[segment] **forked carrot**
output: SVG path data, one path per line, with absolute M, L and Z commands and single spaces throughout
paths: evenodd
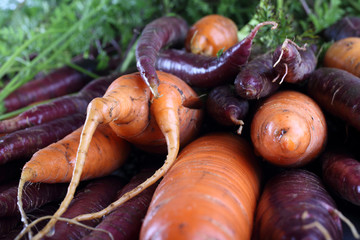
M 245 240 L 250 239 L 252 230 L 256 204 L 260 191 L 260 167 L 250 144 L 243 138 L 234 134 L 223 132 L 219 133 L 213 133 L 199 138 L 189 144 L 181 151 L 177 160 L 173 166 L 161 181 L 156 189 L 143 223 L 140 235 L 140 240 L 155 239 L 232 239 L 238 239 Z
M 133 190 L 125 194 L 119 199 L 100 212 L 82 215 L 73 219 L 77 221 L 88 220 L 101 217 L 108 213 L 120 205 L 138 194 L 143 190 L 154 183 L 166 173 L 176 159 L 180 145 L 190 140 L 199 131 L 199 124 L 202 118 L 202 110 L 188 108 L 184 106 L 199 98 L 194 91 L 184 82 L 173 75 L 159 71 L 157 73 L 160 79 L 159 90 L 160 97 L 155 98 L 151 95 L 150 90 L 142 79 L 139 73 L 124 75 L 114 81 L 110 86 L 105 94 L 103 98 L 96 98 L 89 104 L 88 109 L 87 118 L 82 131 L 74 169 L 72 177 L 67 194 L 56 213 L 48 223 L 33 239 L 40 239 L 52 229 L 57 220 L 66 210 L 73 197 L 81 176 L 84 165 L 87 161 L 87 155 L 92 136 L 99 124 L 100 125 L 109 124 L 113 130 L 117 135 L 142 148 L 152 151 L 158 151 L 166 146 L 168 155 L 163 166 L 156 171 L 152 176 Z

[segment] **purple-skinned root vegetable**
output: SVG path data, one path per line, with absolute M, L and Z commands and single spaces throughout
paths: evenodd
M 236 77 L 234 83 L 235 89 L 237 94 L 241 97 L 245 99 L 257 99 L 265 97 L 270 95 L 279 89 L 279 84 L 273 81 L 277 75 L 273 67 L 273 52 L 269 52 L 256 57 L 248 62 L 247 64 L 242 66 L 239 73 Z
M 359 103 L 360 93 L 360 78 L 344 70 L 333 68 L 322 67 L 315 70 L 309 77 L 307 85 L 307 93 L 318 103 L 320 107 L 354 127 L 358 130 L 360 130 L 360 107 Z
M 332 191 L 342 198 L 352 203 L 352 204 L 360 206 L 360 162 L 356 159 L 350 154 L 344 151 L 336 150 L 328 150 L 321 155 L 322 171 L 322 176 L 325 183 Z
M 255 222 L 253 232 L 253 240 L 303 239 L 322 239 L 326 240 L 333 239 L 342 239 L 343 235 L 341 221 L 339 215 L 342 215 L 337 209 L 334 201 L 325 189 L 319 177 L 311 172 L 301 169 L 291 169 L 276 175 L 267 182 L 260 198 L 255 217 Z
M 299 47 L 296 43 L 289 39 L 285 39 L 282 45 L 276 48 L 273 55 L 273 66 L 276 72 L 277 72 L 277 76 L 274 80 L 280 79 L 278 84 L 280 84 L 284 81 L 290 83 L 300 83 L 306 80 L 310 73 L 315 70 L 317 63 L 317 56 L 315 55 L 316 45 L 307 46 Z
M 278 23 L 271 21 L 267 21 L 261 23 L 256 26 L 247 37 L 224 52 L 218 57 L 212 57 L 194 54 L 184 51 L 186 50 L 167 49 L 160 52 L 156 62 L 156 68 L 162 71 L 174 74 L 193 87 L 208 88 L 219 86 L 233 80 L 239 72 L 239 67 L 247 63 L 251 50 L 253 40 L 260 28 L 266 25 L 273 25 L 272 29 L 277 28 Z
M 237 134 L 241 134 L 244 123 L 243 120 L 246 116 L 249 110 L 249 105 L 248 100 L 242 98 L 236 95 L 235 91 L 233 87 L 229 85 L 224 85 L 213 88 L 209 93 L 206 103 L 206 109 L 209 115 L 216 121 L 221 125 L 226 126 L 238 126 Z
M 150 89 L 152 93 L 155 97 L 159 97 L 158 91 L 159 79 L 156 72 L 155 66 L 159 51 L 163 48 L 171 45 L 175 45 L 180 43 L 184 44 L 184 43 L 189 27 L 186 21 L 182 18 L 178 16 L 165 16 L 156 19 L 146 25 L 141 34 L 138 41 L 135 52 L 136 62 L 137 68 L 140 73 L 142 78 L 146 84 Z
M 328 41 L 336 41 L 349 37 L 360 37 L 360 17 L 354 16 L 345 16 L 327 28 L 322 31 L 321 34 L 324 39 Z

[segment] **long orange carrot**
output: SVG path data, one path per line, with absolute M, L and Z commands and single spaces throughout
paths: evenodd
M 213 133 L 197 139 L 185 147 L 180 153 L 177 160 L 173 166 L 161 181 L 155 192 L 142 226 L 140 236 L 141 240 L 154 239 L 240 239 L 244 240 L 250 239 L 251 235 L 256 204 L 260 191 L 260 167 L 254 154 L 251 145 L 243 138 L 234 134 L 224 133 Z
M 124 202 L 130 199 L 155 182 L 166 173 L 176 158 L 179 150 L 180 145 L 190 140 L 198 131 L 202 113 L 202 109 L 191 109 L 184 106 L 198 99 L 196 93 L 186 84 L 178 78 L 173 75 L 162 72 L 157 72 L 160 80 L 160 84 L 158 90 L 161 96 L 157 98 L 153 98 L 148 87 L 143 81 L 139 73 L 124 75 L 117 79 L 111 84 L 103 98 L 95 98 L 88 106 L 87 118 L 82 132 L 74 170 L 67 194 L 56 213 L 48 223 L 33 239 L 39 239 L 49 232 L 58 219 L 64 212 L 73 198 L 76 188 L 79 183 L 82 172 L 83 166 L 86 162 L 88 153 L 88 149 L 92 136 L 98 125 L 103 124 L 109 124 L 115 133 L 119 136 L 133 143 L 139 147 L 145 149 L 152 151 L 161 151 L 166 145 L 168 154 L 163 166 L 159 169 L 148 179 L 133 190 L 125 194 L 118 200 L 100 212 L 83 215 L 74 219 L 80 221 L 97 218 L 105 215 Z

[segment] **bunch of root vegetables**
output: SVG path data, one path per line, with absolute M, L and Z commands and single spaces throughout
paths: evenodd
M 252 53 L 253 41 L 263 28 L 271 27 L 274 32 L 280 26 L 272 21 L 258 23 L 245 39 L 238 39 L 236 23 L 221 15 L 209 15 L 190 26 L 179 16 L 159 17 L 146 25 L 138 39 L 135 51 L 137 69 L 122 73 L 108 73 L 94 80 L 72 69 L 62 68 L 28 83 L 9 96 L 4 104 L 11 111 L 44 99 L 51 99 L 16 116 L 0 122 L 0 164 L 0 239 L 269 239 L 344 239 L 344 227 L 350 230 L 352 238 L 359 239 L 357 227 L 340 209 L 338 204 L 345 202 L 357 211 L 360 204 L 360 158 L 357 142 L 360 129 L 360 82 L 358 29 L 351 29 L 358 18 L 347 18 L 334 24 L 320 36 L 328 41 L 334 41 L 319 62 L 319 45 L 286 39 L 268 52 Z M 88 59 L 80 59 L 78 63 L 93 71 L 96 64 Z

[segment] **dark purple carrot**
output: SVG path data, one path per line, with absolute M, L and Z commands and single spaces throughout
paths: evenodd
M 156 63 L 156 68 L 162 71 L 174 74 L 190 85 L 196 87 L 208 88 L 222 85 L 231 80 L 234 79 L 239 72 L 239 67 L 247 62 L 250 54 L 253 40 L 260 28 L 265 25 L 273 25 L 273 29 L 277 27 L 277 23 L 271 21 L 267 21 L 257 25 L 246 38 L 224 52 L 218 57 L 210 57 L 191 53 L 181 50 L 170 49 L 161 51 Z
M 116 197 L 117 193 L 124 185 L 124 179 L 114 176 L 105 177 L 93 180 L 81 190 L 75 196 L 66 212 L 61 217 L 68 218 L 72 218 L 85 213 L 94 212 L 98 211 L 102 209 L 112 202 Z M 42 239 L 58 239 L 63 240 L 65 235 L 67 239 L 80 239 L 84 236 L 88 234 L 90 230 L 81 226 L 74 224 L 69 223 L 65 221 L 60 221 L 56 223 L 55 227 L 52 231 L 53 235 Z M 96 226 L 102 219 L 93 219 L 95 220 L 85 221 L 81 223 L 91 227 Z
M 268 96 L 273 93 L 279 88 L 279 84 L 272 81 L 276 78 L 276 73 L 273 67 L 273 53 L 269 52 L 258 56 L 251 60 L 247 64 L 242 66 L 238 74 L 235 79 L 234 84 L 236 92 L 239 96 L 245 99 L 257 99 Z
M 1 217 L 0 220 L 0 236 L 3 235 L 8 234 L 11 230 L 15 229 L 20 222 L 20 217 L 18 216 L 10 216 L 8 217 Z
M 0 165 L 6 163 L 10 161 L 26 159 L 32 156 L 35 152 L 44 147 L 50 144 L 59 140 L 78 128 L 84 123 L 85 119 L 85 114 L 76 113 L 76 114 L 57 119 L 47 123 L 40 125 L 31 127 L 13 132 L 6 135 L 0 138 Z
M 41 101 L 61 96 L 78 91 L 79 90 L 92 79 L 90 76 L 80 72 L 70 67 L 66 66 L 55 70 L 44 77 L 36 79 L 25 84 L 7 96 L 1 104 L 4 109 L 5 107 L 5 112 L 10 112 L 26 106 L 35 102 Z M 95 71 L 98 63 L 94 60 L 86 59 L 81 59 L 73 63 L 91 72 Z
M 112 234 L 113 238 L 119 240 L 123 239 L 124 240 L 138 239 L 143 219 L 146 213 L 157 184 L 155 184 L 150 187 L 146 189 L 136 197 L 130 200 L 117 208 L 103 219 L 101 223 L 96 226 L 96 229 L 102 229 Z M 119 197 L 125 193 L 133 189 L 148 178 L 155 171 L 151 169 L 145 169 L 133 177 L 129 183 L 123 188 L 118 196 Z M 110 239 L 109 235 L 104 232 L 94 230 L 88 235 L 81 239 L 83 240 Z
M 159 84 L 159 80 L 156 72 L 155 65 L 158 54 L 161 49 L 168 46 L 181 43 L 184 44 L 185 40 L 189 27 L 185 20 L 178 16 L 165 16 L 156 19 L 145 26 L 140 36 L 136 47 L 135 54 L 136 59 L 137 63 L 137 68 L 140 73 L 142 78 L 149 87 L 155 97 L 159 97 L 157 89 Z
M 322 67 L 315 70 L 309 77 L 307 87 L 308 94 L 325 110 L 343 120 L 360 131 L 360 78 L 344 70 L 333 68 L 328 68 Z
M 325 183 L 329 188 L 339 196 L 344 199 L 356 205 L 360 206 L 360 162 L 348 153 L 346 152 L 332 151 L 328 150 L 321 155 L 322 169 L 322 176 Z
M 280 78 L 279 84 L 281 84 L 283 81 L 291 83 L 300 83 L 304 81 L 312 71 L 316 68 L 317 62 L 317 56 L 315 55 L 316 45 L 306 46 L 300 47 L 294 42 L 289 39 L 285 39 L 282 45 L 276 48 L 273 55 L 273 66 L 278 75 L 277 78 Z
M 336 209 L 335 203 L 323 186 L 318 176 L 306 170 L 298 169 L 291 169 L 283 172 L 275 176 L 266 183 L 264 190 L 260 198 L 255 217 L 255 223 L 253 231 L 254 240 L 291 239 L 343 239 L 342 227 L 339 215 L 343 215 Z
M 349 37 L 360 37 L 360 17 L 354 16 L 347 16 L 342 18 L 321 32 L 322 37 L 326 40 L 329 41 L 336 41 Z
M 239 126 L 237 133 L 240 135 L 244 124 L 243 120 L 246 116 L 249 109 L 249 104 L 247 99 L 243 99 L 236 95 L 235 90 L 229 85 L 223 85 L 214 88 L 210 91 L 206 102 L 206 107 L 207 111 L 211 117 L 221 125 L 226 126 Z
M 58 200 L 65 196 L 67 188 L 67 184 L 50 184 L 41 183 L 37 184 L 28 184 L 24 187 L 23 208 L 27 213 L 44 205 L 47 203 Z M 0 217 L 7 216 L 20 216 L 17 204 L 17 200 L 18 182 L 13 182 L 7 189 L 0 192 Z
M 35 106 L 13 118 L 0 121 L 0 133 L 8 133 L 31 126 L 38 125 L 63 117 L 73 114 L 77 113 L 81 113 L 85 114 L 88 105 L 90 101 L 96 97 L 101 97 L 106 91 L 111 82 L 119 76 L 117 75 L 109 75 L 111 76 L 102 77 L 92 81 L 89 83 L 76 94 L 69 94 L 64 96 L 58 97 L 51 101 L 46 103 Z

